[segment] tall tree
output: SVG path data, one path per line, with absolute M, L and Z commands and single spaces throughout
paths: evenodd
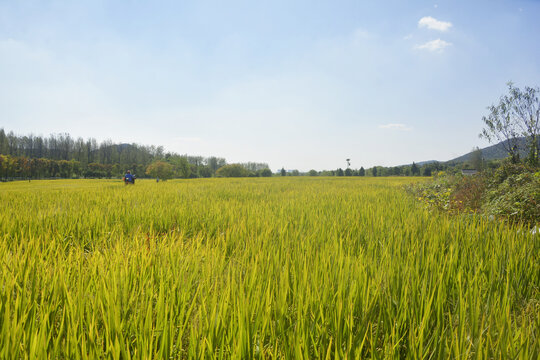
M 480 172 L 483 168 L 483 160 L 482 151 L 477 147 L 472 151 L 471 158 L 471 163 L 472 167 Z
M 159 160 L 157 160 L 148 166 L 147 171 L 146 169 L 146 174 L 149 175 L 154 178 L 159 178 L 164 180 L 172 178 L 173 174 L 173 166 L 170 164 L 166 162 Z
M 0 128 L 0 154 L 7 154 L 8 150 L 8 144 L 7 137 L 3 128 Z
M 420 174 L 420 171 L 418 167 L 415 163 L 414 161 L 411 167 L 411 172 L 413 176 L 416 176 Z
M 539 160 L 540 120 L 540 103 L 539 98 L 540 92 L 540 88 L 525 87 L 524 90 L 514 87 L 512 83 L 508 83 L 510 95 L 512 102 L 512 116 L 515 120 L 519 129 L 521 130 L 521 134 L 527 138 L 529 153 L 528 159 L 531 164 L 537 165 Z
M 492 105 L 487 108 L 490 113 L 482 118 L 485 126 L 479 136 L 486 139 L 490 142 L 501 142 L 511 158 L 513 163 L 519 162 L 518 136 L 526 136 L 529 146 L 529 161 L 534 164 L 538 164 L 539 154 L 539 146 L 538 142 L 540 134 L 540 104 L 538 95 L 540 92 L 539 88 L 526 87 L 522 90 L 513 86 L 509 81 L 508 86 L 509 94 L 501 96 L 498 105 Z

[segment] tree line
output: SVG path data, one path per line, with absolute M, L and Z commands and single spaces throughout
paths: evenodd
M 395 166 L 391 167 L 375 166 L 365 169 L 361 167 L 357 169 L 346 168 L 346 169 L 339 168 L 335 170 L 328 170 L 318 171 L 313 169 L 307 172 L 303 173 L 297 170 L 291 170 L 287 171 L 283 167 L 280 171 L 280 176 L 364 176 L 382 177 L 389 176 L 431 176 L 437 172 L 450 170 L 457 171 L 461 170 L 463 168 L 474 168 L 474 164 L 471 162 L 467 162 L 458 165 L 439 162 L 435 161 L 419 165 L 413 162 L 412 164 L 408 165 Z M 488 166 L 496 166 L 494 162 L 490 162 Z
M 99 142 L 95 139 L 72 138 L 68 133 L 52 134 L 47 137 L 31 135 L 17 135 L 12 132 L 6 133 L 4 129 L 0 127 L 0 179 L 80 178 L 106 178 L 121 177 L 128 168 L 139 178 L 153 177 L 157 174 L 154 170 L 160 163 L 165 166 L 166 170 L 162 178 L 193 178 L 219 176 L 218 170 L 228 164 L 224 158 L 212 156 L 208 157 L 183 155 L 172 152 L 166 152 L 162 146 L 151 146 L 136 144 L 116 144 L 109 140 Z M 268 169 L 267 163 L 249 162 L 236 165 L 243 167 L 248 175 L 262 176 L 262 169 Z

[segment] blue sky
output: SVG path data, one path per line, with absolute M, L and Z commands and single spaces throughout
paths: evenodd
M 226 1 L 0 1 L 0 126 L 20 134 L 43 134 L 67 132 L 72 135 L 164 146 L 166 150 L 196 155 L 225 157 L 229 162 L 259 161 L 269 163 L 272 169 L 333 169 L 346 166 L 345 158 L 351 158 L 352 167 L 390 166 L 432 159 L 447 160 L 488 144 L 478 138 L 487 106 L 495 102 L 506 90 L 506 82 L 511 80 L 518 86 L 540 86 L 540 1 Z

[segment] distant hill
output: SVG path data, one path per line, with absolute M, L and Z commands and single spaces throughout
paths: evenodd
M 428 161 L 424 161 L 416 162 L 416 165 L 421 166 L 429 164 L 439 162 L 436 160 L 426 160 Z M 412 165 L 411 163 L 410 165 Z
M 493 160 L 507 158 L 508 154 L 504 147 L 503 142 L 499 143 L 482 149 L 481 148 L 482 156 L 485 160 Z M 524 137 L 517 139 L 517 143 L 519 151 L 520 157 L 525 158 L 528 154 L 527 139 Z M 473 151 L 466 154 L 453 159 L 446 162 L 447 163 L 460 163 L 470 161 L 472 157 Z M 540 139 L 539 142 L 540 145 Z

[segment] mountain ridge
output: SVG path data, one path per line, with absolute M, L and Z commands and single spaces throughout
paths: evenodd
M 482 153 L 482 157 L 485 161 L 503 159 L 509 156 L 504 147 L 504 140 L 496 144 L 488 146 L 480 149 Z M 429 160 L 425 161 L 415 162 L 415 164 L 421 166 L 437 162 L 444 164 L 455 165 L 469 161 L 470 161 L 475 150 L 447 161 Z M 527 138 L 521 137 L 517 138 L 517 142 L 518 150 L 520 158 L 525 158 L 528 154 L 528 149 Z M 539 140 L 539 146 L 540 144 L 540 138 Z

